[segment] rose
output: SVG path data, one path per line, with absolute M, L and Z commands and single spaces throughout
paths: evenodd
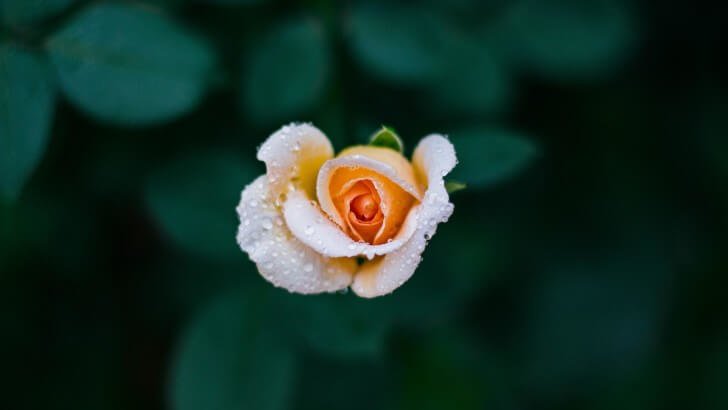
M 237 210 L 240 220 L 237 240 L 242 250 L 247 253 L 265 279 L 292 292 L 307 294 L 338 291 L 350 287 L 360 297 L 374 297 L 390 293 L 412 276 L 421 259 L 421 255 L 439 223 L 446 222 L 454 209 L 444 185 L 443 177 L 457 164 L 454 148 L 446 138 L 433 134 L 423 139 L 415 149 L 411 163 L 396 150 L 383 147 L 357 146 L 346 149 L 335 158 L 331 143 L 321 131 L 309 124 L 290 124 L 273 133 L 259 149 L 257 158 L 266 164 L 266 173 L 244 188 Z

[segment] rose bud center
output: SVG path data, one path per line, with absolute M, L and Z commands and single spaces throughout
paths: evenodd
M 379 210 L 379 206 L 371 194 L 365 194 L 355 197 L 351 204 L 351 209 L 354 213 L 357 218 L 362 221 L 368 221 L 372 220 Z

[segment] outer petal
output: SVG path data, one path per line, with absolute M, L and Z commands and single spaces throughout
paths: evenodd
M 317 175 L 323 163 L 333 157 L 333 148 L 327 137 L 317 128 L 310 124 L 292 124 L 283 127 L 271 135 L 263 144 L 258 151 L 257 158 L 266 164 L 267 174 L 270 189 L 277 199 L 281 195 L 287 193 L 291 184 L 307 193 L 310 198 L 315 198 L 316 182 Z
M 399 249 L 385 256 L 363 264 L 354 279 L 352 290 L 358 295 L 364 297 L 375 297 L 390 293 L 411 277 L 418 265 L 428 240 L 433 236 L 439 223 L 447 221 L 454 209 L 444 185 L 443 177 L 453 169 L 457 162 L 454 147 L 445 137 L 438 135 L 430 135 L 420 142 L 414 152 L 413 163 L 417 176 L 427 187 L 417 222 L 417 228 L 411 240 Z
M 366 243 L 354 241 L 321 211 L 316 204 L 309 200 L 300 192 L 290 192 L 285 203 L 283 212 L 286 224 L 293 234 L 302 242 L 323 255 L 330 257 L 352 257 L 362 255 L 366 256 L 370 259 L 378 255 L 383 255 L 395 251 L 409 241 L 417 228 L 419 206 L 415 206 L 411 210 L 398 234 L 389 242 L 379 245 L 371 245 Z
M 333 259 L 323 256 L 299 241 L 292 235 L 283 222 L 282 216 L 275 204 L 277 198 L 270 189 L 267 176 L 260 176 L 243 190 L 237 210 L 240 220 L 237 238 L 238 243 L 243 251 L 247 252 L 251 260 L 256 263 L 258 270 L 264 278 L 276 286 L 284 288 L 292 292 L 307 294 L 335 291 L 346 288 L 350 283 L 358 265 L 354 259 L 346 258 Z

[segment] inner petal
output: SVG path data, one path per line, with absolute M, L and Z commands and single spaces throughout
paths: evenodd
M 345 184 L 341 185 L 339 190 L 333 196 L 337 210 L 342 218 L 345 222 L 345 229 L 355 240 L 373 243 L 374 239 L 381 228 L 384 219 L 380 207 L 380 197 L 372 181 L 364 179 L 354 179 Z
M 374 171 L 363 167 L 340 167 L 332 173 L 329 186 L 329 193 L 341 221 L 341 227 L 354 239 L 376 245 L 385 243 L 397 234 L 407 214 L 416 201 L 414 197 L 389 179 Z
M 373 197 L 371 193 L 369 194 L 365 194 L 358 196 L 352 200 L 351 204 L 351 208 L 355 216 L 358 220 L 367 222 L 372 220 L 379 210 L 379 206 Z

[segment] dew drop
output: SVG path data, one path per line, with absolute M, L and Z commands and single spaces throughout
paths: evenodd
M 304 232 L 306 235 L 310 236 L 314 234 L 315 230 L 313 226 L 309 225 L 310 226 L 307 226 Z
M 313 265 L 310 263 L 308 263 L 304 265 L 303 270 L 306 272 L 311 272 L 313 269 Z
M 267 230 L 273 229 L 272 228 L 273 226 L 271 221 L 268 219 L 264 219 L 261 223 L 263 228 Z

